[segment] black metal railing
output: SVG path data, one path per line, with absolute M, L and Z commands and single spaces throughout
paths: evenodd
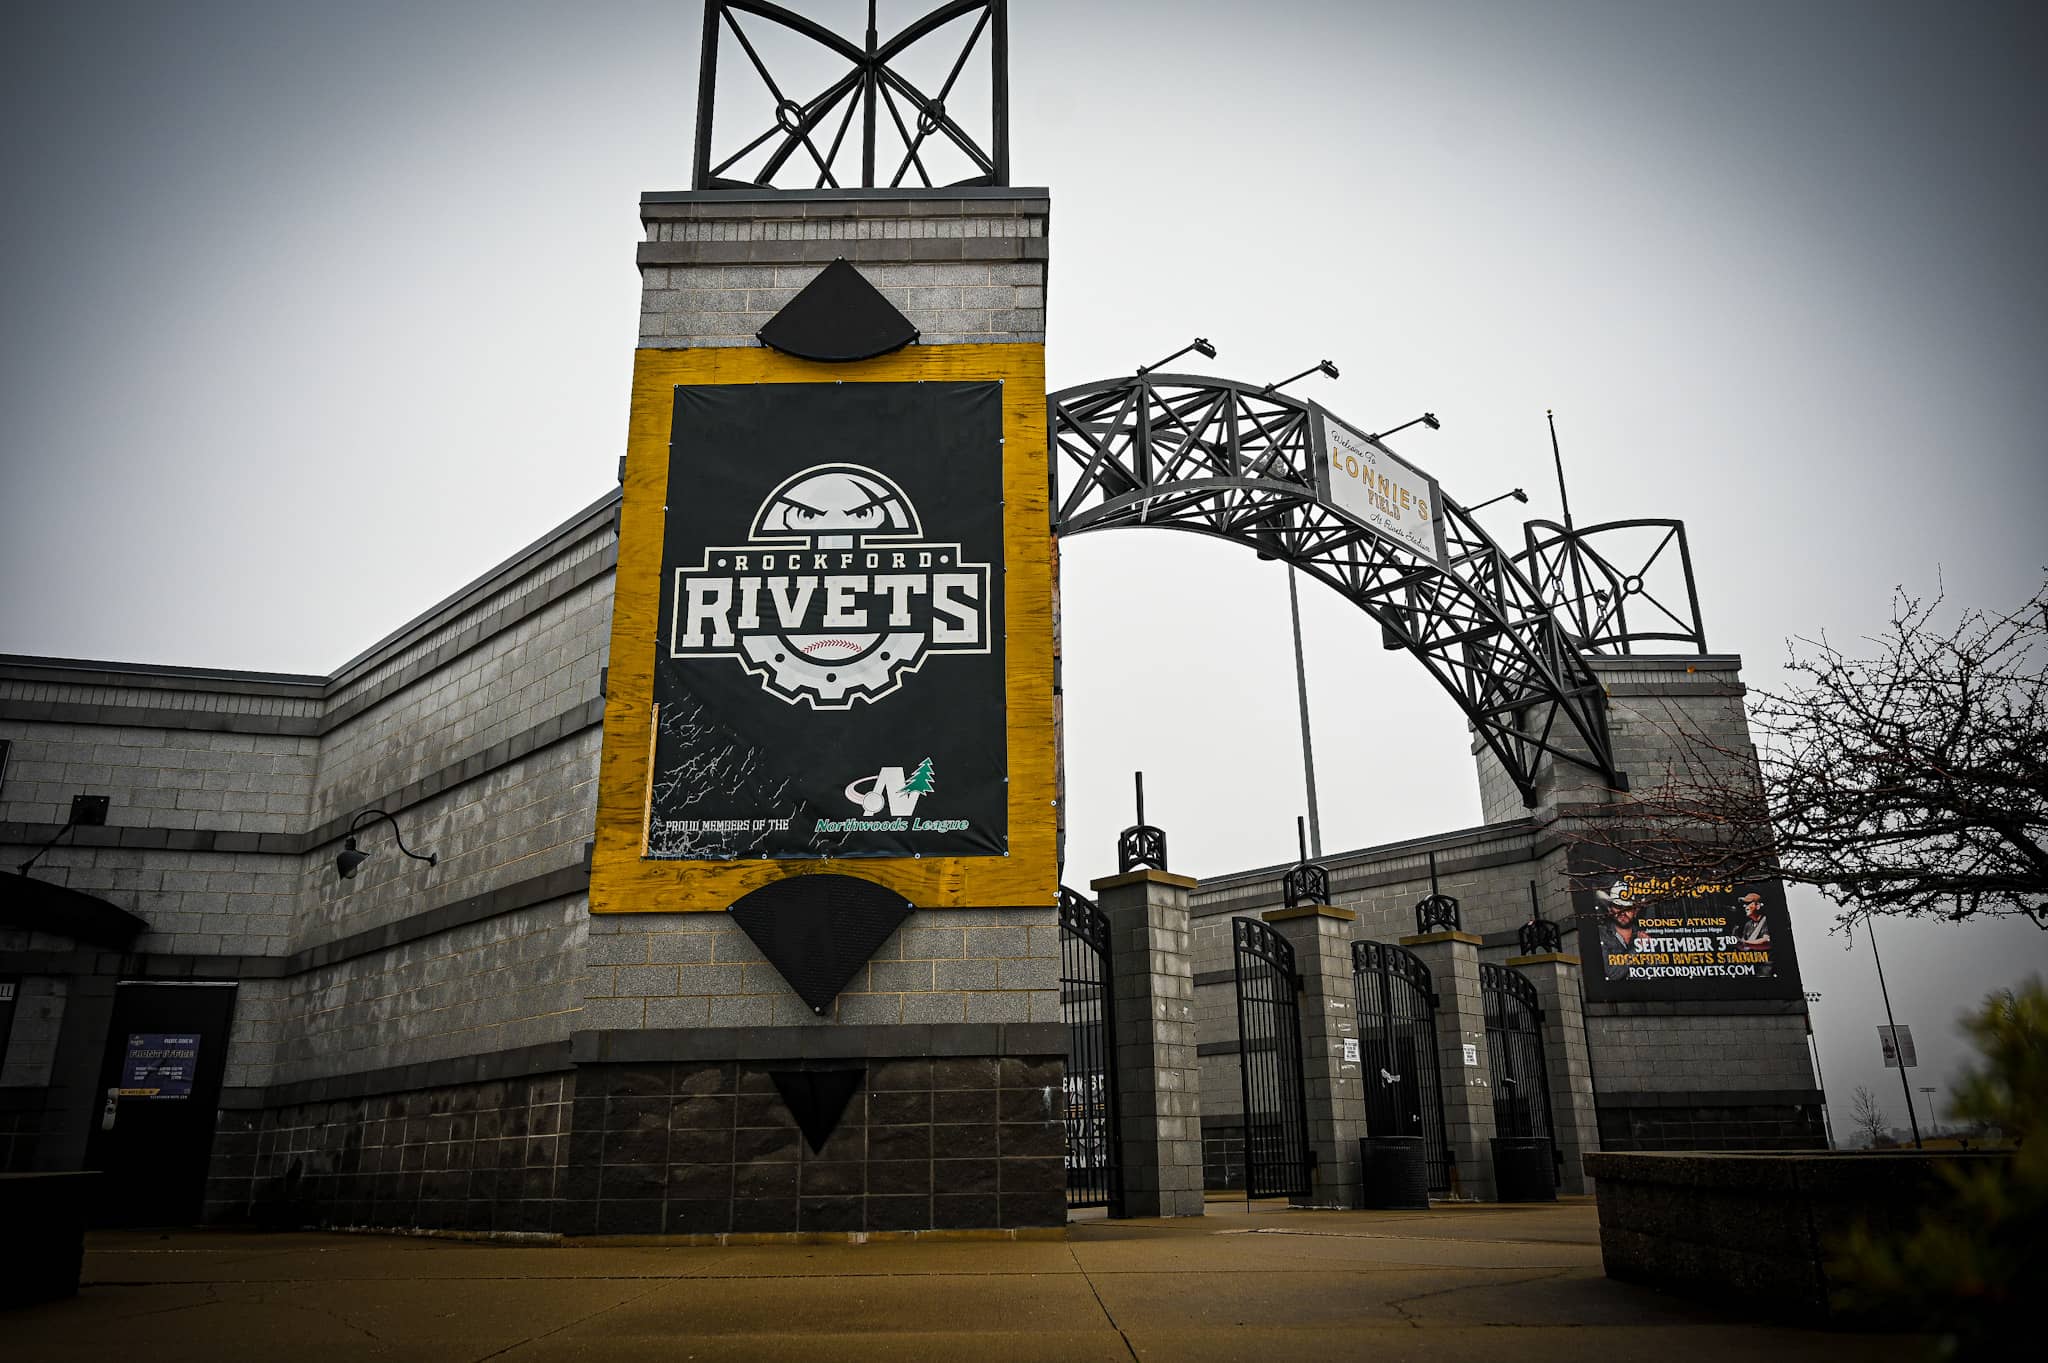
M 1538 1137 L 1555 1140 L 1541 1027 L 1543 1013 L 1533 984 L 1511 968 L 1481 962 L 1480 972 L 1497 1135 L 1504 1137 Z
M 1107 918 L 1090 899 L 1062 886 L 1059 903 L 1061 954 L 1060 1000 L 1068 1038 L 1064 1112 L 1067 1201 L 1069 1208 L 1103 1206 L 1120 1215 L 1122 1199 L 1120 1136 L 1114 1055 L 1115 1023 L 1110 931 Z
M 1299 983 L 1292 946 L 1273 927 L 1257 919 L 1232 919 L 1244 1127 L 1245 1186 L 1247 1199 L 1306 1196 L 1310 1192 L 1312 1156 L 1308 1142 L 1298 999 Z
M 1360 1037 L 1368 1136 L 1422 1137 L 1429 1191 L 1446 1196 L 1451 1188 L 1451 1162 L 1446 1135 L 1436 1023 L 1437 1000 L 1428 967 L 1411 952 L 1392 944 L 1356 940 L 1352 945 L 1354 998 Z

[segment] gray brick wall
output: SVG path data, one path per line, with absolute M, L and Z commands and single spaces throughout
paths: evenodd
M 334 875 L 332 843 L 302 864 L 301 912 L 292 945 L 294 950 L 404 919 L 434 906 L 459 901 L 567 866 L 579 865 L 593 832 L 600 730 L 591 727 L 405 810 L 400 821 L 408 847 L 438 855 L 441 863 L 433 868 L 400 855 L 392 845 L 389 825 L 379 822 L 362 833 L 360 846 L 374 853 L 349 882 Z
M 608 574 L 547 605 L 328 734 L 320 749 L 317 793 L 312 805 L 315 823 L 343 816 L 412 782 L 523 733 L 546 720 L 596 698 L 609 639 L 612 580 Z M 487 615 L 493 607 L 488 603 L 468 615 Z
M 13 742 L 4 796 L 7 821 L 61 824 L 68 816 L 74 794 L 106 795 L 111 799 L 109 821 L 123 826 L 249 832 L 288 832 L 304 824 L 317 756 L 317 738 L 0 719 L 0 736 Z M 65 695 L 66 703 L 121 704 L 99 688 L 72 686 L 45 689 Z M 161 693 L 147 693 L 146 700 L 161 700 Z
M 39 842 L 66 816 L 73 793 L 109 795 L 109 828 L 85 830 L 45 856 L 36 873 L 117 904 L 150 923 L 136 950 L 212 959 L 207 969 L 234 969 L 233 957 L 287 956 L 579 866 L 594 823 L 599 674 L 608 645 L 614 532 L 601 505 L 324 681 L 19 661 L 0 673 L 0 735 L 15 742 L 0 812 L 9 851 Z M 238 994 L 225 1083 L 248 1088 L 566 1039 L 581 1008 L 580 955 L 587 909 L 581 897 L 520 908 L 283 978 L 246 977 Z M 387 824 L 366 828 L 361 841 L 372 855 L 350 883 L 333 874 L 340 819 L 372 803 L 397 813 L 409 845 L 440 854 L 435 869 L 396 855 Z M 69 951 L 68 937 L 0 933 L 0 950 Z M 431 794 L 398 797 L 413 782 L 434 786 Z
M 758 1026 L 810 1026 L 825 1023 L 1059 1022 L 1058 994 L 1059 947 L 1056 909 L 919 910 L 891 936 L 845 986 L 827 1017 L 815 1016 L 728 916 L 718 914 L 600 915 L 591 918 L 581 1027 L 593 1029 Z
M 903 196 L 831 201 L 776 199 L 665 202 L 650 200 L 641 206 L 648 242 L 640 251 L 643 288 L 639 344 L 651 348 L 752 346 L 757 331 L 833 258 L 843 255 L 920 330 L 920 345 L 978 342 L 1042 342 L 1045 336 L 1047 201 L 1041 197 L 953 197 L 926 199 Z
M 286 1022 L 278 1034 L 270 1082 L 288 1082 L 490 1052 L 566 1039 L 577 1023 L 576 968 L 588 916 L 587 899 L 579 896 L 492 918 L 399 947 L 297 975 L 286 981 L 280 1009 Z
M 1598 1089 L 1604 1092 L 1786 1091 L 1816 1089 L 1803 1016 L 1593 1016 L 1586 1019 Z

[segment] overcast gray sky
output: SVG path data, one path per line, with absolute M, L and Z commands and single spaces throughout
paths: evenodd
M 1556 408 L 1578 520 L 1679 514 L 1688 520 L 1711 647 L 1744 655 L 1752 683 L 1776 682 L 1788 635 L 1855 636 L 1882 624 L 1895 583 L 1990 607 L 2023 600 L 2048 560 L 2048 274 L 2040 244 L 2048 145 L 2047 32 L 2038 5 L 1859 3 L 1084 3 L 1015 0 L 1011 20 L 1015 182 L 1053 190 L 1049 376 L 1056 387 L 1127 371 L 1203 333 L 1222 348 L 1214 372 L 1263 382 L 1330 357 L 1344 377 L 1301 388 L 1369 430 L 1435 410 L 1445 425 L 1395 442 L 1468 505 L 1519 484 L 1556 516 L 1542 412 Z M 700 11 L 695 3 L 19 3 L 0 26 L 0 273 L 0 651 L 324 673 L 605 491 L 622 448 L 636 312 L 637 195 L 688 186 Z M 1301 782 L 1281 569 L 1192 536 L 1077 537 L 1065 549 L 1072 883 L 1109 870 L 1137 766 L 1185 871 L 1211 874 L 1290 857 Z M 1315 588 L 1304 604 L 1326 846 L 1360 847 L 1480 821 L 1458 712 L 1354 610 Z M 1893 926 L 1884 940 L 1895 1007 L 1923 1040 L 1915 1085 L 1949 1083 L 1959 1007 L 2048 963 L 2048 934 L 2010 924 Z M 1839 1115 L 1860 1081 L 1903 1116 L 1896 1078 L 1878 1069 L 1868 948 L 1825 935 L 1826 906 L 1795 896 L 1823 1060 Z M 857 3 L 800 6 L 851 32 Z M 1518 507 L 1484 513 L 1500 538 L 1518 537 Z

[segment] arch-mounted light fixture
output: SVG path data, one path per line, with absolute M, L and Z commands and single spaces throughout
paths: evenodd
M 1432 430 L 1441 430 L 1441 420 L 1433 413 L 1425 412 L 1420 416 L 1398 426 L 1371 436 L 1376 441 L 1383 440 L 1392 435 L 1418 424 L 1423 424 Z
M 1277 391 L 1300 379 L 1319 372 L 1334 380 L 1340 376 L 1337 366 L 1326 358 L 1316 364 L 1286 379 L 1267 384 L 1262 391 L 1268 394 Z
M 1465 509 L 1469 512 L 1475 512 L 1512 497 L 1519 503 L 1527 503 L 1529 499 L 1525 490 L 1517 487 Z
M 1205 358 L 1212 359 L 1216 357 L 1217 349 L 1207 338 L 1198 336 L 1185 346 L 1153 364 L 1141 366 L 1136 370 L 1136 375 L 1141 376 L 1161 368 L 1172 361 L 1192 351 L 1197 352 Z
M 336 872 L 342 880 L 350 880 L 370 854 L 359 849 L 356 834 L 367 822 L 381 818 L 391 824 L 395 842 L 401 852 L 410 858 L 427 862 L 430 867 L 438 865 L 438 855 L 433 853 L 421 854 L 406 848 L 395 817 L 380 809 L 369 809 L 360 812 L 351 820 L 342 850 L 335 859 Z

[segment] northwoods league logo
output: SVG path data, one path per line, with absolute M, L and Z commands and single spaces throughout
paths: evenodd
M 783 481 L 760 503 L 745 544 L 708 548 L 699 566 L 675 568 L 669 654 L 673 659 L 732 657 L 759 677 L 765 690 L 786 703 L 838 711 L 892 694 L 933 653 L 988 653 L 990 565 L 963 561 L 959 544 L 927 541 L 915 507 L 894 480 L 865 465 L 839 463 L 812 466 Z

